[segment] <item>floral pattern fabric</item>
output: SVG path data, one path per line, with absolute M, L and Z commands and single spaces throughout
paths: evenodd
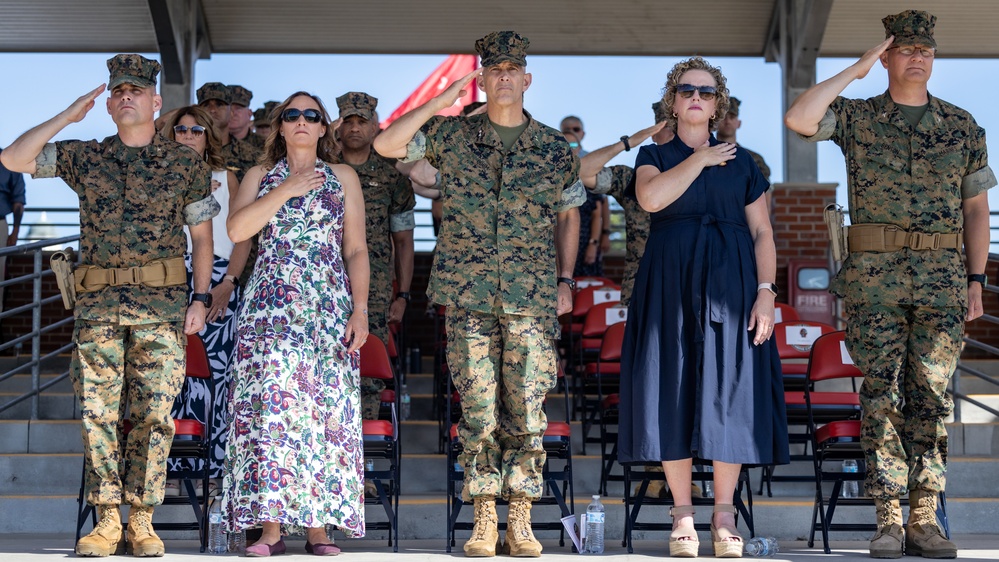
M 231 423 L 229 430 L 222 512 L 229 532 L 260 526 L 261 522 L 281 522 L 285 534 L 299 534 L 306 528 L 335 525 L 349 537 L 364 536 L 363 467 L 358 354 L 347 354 L 344 334 L 352 306 L 350 288 L 341 255 L 344 211 L 344 190 L 328 165 L 317 159 L 316 170 L 326 175 L 324 184 L 307 195 L 290 199 L 260 232 L 258 261 L 246 289 L 237 328 L 237 341 L 229 403 Z M 261 179 L 260 197 L 284 182 L 290 172 L 284 159 Z

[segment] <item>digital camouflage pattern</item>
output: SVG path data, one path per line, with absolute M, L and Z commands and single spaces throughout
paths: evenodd
M 542 438 L 547 427 L 547 418 L 542 406 L 546 395 L 556 384 L 556 353 L 548 328 L 542 318 L 493 312 L 485 313 L 449 307 L 446 312 L 447 354 L 454 384 L 461 398 L 462 416 L 457 429 L 463 449 L 458 459 L 465 472 L 462 496 L 466 502 L 478 496 L 510 498 L 515 497 L 540 498 L 543 490 L 542 470 L 546 459 Z M 499 398 L 516 395 L 518 400 Z
M 736 145 L 744 149 L 752 158 L 760 170 L 760 171 L 769 183 L 770 179 L 771 171 L 769 167 L 766 163 L 764 159 L 760 154 L 746 148 L 740 144 L 736 143 Z
M 526 66 L 526 53 L 531 41 L 514 31 L 500 31 L 491 33 L 476 41 L 475 46 L 476 52 L 480 56 L 482 69 L 504 62 L 511 62 L 520 66 Z
M 240 139 L 241 141 L 249 144 L 256 152 L 259 155 L 263 153 L 266 143 L 266 138 L 251 132 L 251 133 L 242 139 Z
M 626 191 L 634 192 L 634 171 L 630 166 L 619 165 L 604 168 L 597 174 L 596 183 L 593 192 L 612 196 L 624 210 L 626 233 L 626 244 L 625 267 L 621 287 L 621 305 L 629 305 L 635 278 L 649 235 L 651 220 L 650 214 L 642 208 L 635 197 L 626 195 Z
M 80 197 L 81 240 L 80 245 L 81 263 L 102 268 L 125 268 L 144 265 L 150 261 L 183 256 L 188 244 L 182 226 L 199 224 L 213 218 L 220 210 L 218 202 L 211 196 L 209 167 L 197 154 L 187 147 L 159 135 L 154 135 L 151 144 L 140 148 L 126 147 L 116 134 L 101 141 L 62 141 L 47 144 L 36 160 L 35 178 L 61 177 Z M 187 285 L 181 285 L 156 288 L 139 285 L 110 286 L 100 290 L 78 294 L 75 315 L 77 319 L 125 325 L 183 321 L 187 304 Z
M 336 98 L 336 102 L 339 110 L 339 118 L 343 120 L 352 115 L 356 115 L 368 121 L 374 121 L 374 115 L 378 100 L 374 97 L 362 92 L 349 92 Z
M 863 408 L 862 441 L 870 468 L 865 488 L 872 497 L 885 499 L 898 497 L 908 488 L 943 489 L 947 434 L 942 423 L 953 407 L 945 392 L 959 354 L 967 301 L 967 274 L 960 250 L 948 249 L 916 251 L 906 248 L 893 252 L 856 252 L 849 255 L 829 290 L 844 298 L 848 313 L 847 348 L 866 378 L 859 394 Z M 836 98 L 822 120 L 817 133 L 805 140 L 834 140 L 846 155 L 851 223 L 889 223 L 906 230 L 928 233 L 952 233 L 964 230 L 963 200 L 981 194 L 997 183 L 988 163 L 984 132 L 967 111 L 931 96 L 927 110 L 916 127 L 912 127 L 887 93 L 864 100 Z
M 196 93 L 198 106 L 210 100 L 219 100 L 226 104 L 232 104 L 232 93 L 229 87 L 219 82 L 208 82 L 201 86 Z
M 882 20 L 885 30 L 885 38 L 895 35 L 893 46 L 914 45 L 923 45 L 935 48 L 937 45 L 933 36 L 936 17 L 924 11 L 912 10 L 907 10 L 898 14 L 886 16 Z
M 85 479 L 86 501 L 93 505 L 157 506 L 163 502 L 167 458 L 175 430 L 170 411 L 184 381 L 186 340 L 182 322 L 165 322 L 135 326 L 125 326 L 77 319 L 74 331 L 75 349 L 71 372 L 75 391 L 80 403 L 86 464 Z M 124 410 L 123 389 L 127 389 L 127 397 L 132 425 L 125 444 L 120 442 L 119 421 Z
M 501 140 L 485 114 L 468 117 L 432 117 L 409 143 L 407 161 L 424 157 L 440 171 L 443 216 L 428 293 L 432 302 L 482 312 L 540 316 L 547 320 L 553 331 L 549 337 L 556 337 L 557 275 L 555 232 L 557 213 L 580 206 L 585 200 L 585 191 L 578 179 L 579 163 L 559 131 L 538 122 L 527 113 L 529 124 L 508 152 L 504 152 Z
M 161 69 L 160 63 L 137 54 L 119 54 L 106 61 L 110 75 L 107 90 L 111 91 L 120 84 L 127 83 L 133 84 L 142 88 L 154 87 L 157 82 L 157 76 Z
M 946 390 L 960 355 L 964 329 L 965 309 L 954 307 L 946 309 L 884 305 L 871 306 L 855 302 L 849 306 L 847 342 L 854 363 L 866 375 L 859 395 L 864 413 L 861 424 L 861 436 L 866 462 L 877 470 L 868 471 L 865 489 L 868 496 L 883 499 L 903 497 L 910 490 L 944 491 L 948 441 L 948 436 L 944 421 L 953 409 L 953 402 Z
M 269 121 L 271 118 L 271 114 L 275 108 L 280 104 L 276 101 L 269 101 L 264 103 L 264 106 L 254 111 L 253 118 L 254 122 L 261 121 Z
M 255 165 L 257 165 L 262 151 L 254 146 L 245 139 L 241 140 L 230 136 L 230 142 L 222 147 L 222 153 L 223 159 L 228 170 L 233 171 L 236 176 L 238 181 L 241 182 L 246 173 Z
M 229 90 L 231 97 L 230 103 L 240 105 L 244 107 L 249 107 L 252 99 L 253 92 L 239 85 L 228 85 L 227 87 Z
M 666 120 L 668 116 L 666 104 L 662 99 L 658 101 L 653 103 L 652 107 L 654 114 L 655 123 L 659 123 Z

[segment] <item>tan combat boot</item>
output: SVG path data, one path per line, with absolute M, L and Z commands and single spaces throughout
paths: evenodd
M 101 505 L 96 507 L 99 519 L 97 524 L 91 533 L 81 538 L 77 543 L 75 551 L 76 555 L 82 557 L 105 557 L 118 552 L 122 539 L 122 528 L 120 518 L 120 511 L 118 506 Z
M 510 498 L 505 540 L 504 551 L 515 557 L 540 557 L 542 546 L 533 534 L 530 515 L 532 503 L 530 499 L 524 498 Z
M 903 541 L 902 512 L 899 500 L 895 499 L 886 500 L 876 499 L 875 501 L 878 530 L 870 542 L 870 557 L 875 558 L 889 558 L 894 559 L 901 558 L 903 554 Z
M 936 515 L 936 505 L 937 493 L 923 490 L 912 490 L 909 497 L 910 503 L 910 510 L 908 522 L 908 531 L 905 538 L 905 547 L 908 554 L 927 558 L 942 559 L 957 558 L 957 548 L 954 543 L 946 539 L 937 524 Z
M 499 541 L 498 518 L 496 511 L 496 500 L 492 497 L 476 497 L 474 501 L 474 509 L 472 537 L 464 544 L 464 550 L 467 557 L 492 557 L 496 555 L 497 545 Z
M 152 527 L 152 520 L 153 508 L 145 506 L 133 506 L 130 510 L 127 531 L 127 552 L 138 557 L 159 557 L 165 554 L 164 544 L 155 533 Z

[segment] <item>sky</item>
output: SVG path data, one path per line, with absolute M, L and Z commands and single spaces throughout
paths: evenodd
M 557 128 L 563 116 L 581 116 L 586 131 L 582 148 L 593 151 L 652 124 L 651 104 L 660 98 L 667 73 L 682 57 L 581 57 L 528 56 L 528 69 L 534 80 L 525 97 L 525 107 L 537 120 Z M 217 55 L 196 62 L 194 88 L 210 81 L 242 85 L 254 92 L 253 109 L 270 100 L 282 100 L 297 89 L 317 94 L 335 115 L 335 98 L 348 91 L 364 91 L 378 98 L 380 115 L 389 115 L 446 57 L 442 55 Z M 0 54 L 0 67 L 6 87 L 0 90 L 0 146 L 6 146 L 24 131 L 54 116 L 87 91 L 108 80 L 106 62 L 114 53 L 92 54 Z M 780 66 L 762 59 L 709 57 L 707 61 L 721 68 L 731 93 L 742 101 L 738 142 L 762 154 L 772 171 L 771 182 L 783 182 L 781 75 Z M 937 58 L 929 85 L 929 93 L 970 111 L 987 133 L 995 171 L 999 158 L 999 115 L 990 91 L 999 75 L 998 60 L 961 60 Z M 59 179 L 33 180 L 26 177 L 28 207 L 77 207 L 77 196 Z M 66 127 L 55 139 L 101 139 L 114 133 L 114 125 L 104 107 L 105 92 L 83 122 Z M 845 205 L 845 164 L 839 148 L 831 142 L 819 143 L 818 181 L 839 183 L 838 198 Z M 867 77 L 850 85 L 842 95 L 863 99 L 881 93 L 888 87 L 885 71 L 877 63 Z M 817 80 L 822 81 L 854 63 L 853 59 L 819 59 L 817 66 Z M 610 164 L 634 165 L 635 150 L 617 156 Z M 49 214 L 50 222 L 76 222 L 75 216 Z M 999 189 L 990 191 L 991 209 L 999 210 Z M 418 208 L 429 208 L 429 202 L 417 196 Z M 59 236 L 76 233 L 75 229 L 59 228 Z M 428 229 L 417 230 L 416 238 L 427 237 Z M 25 222 L 37 222 L 37 215 L 27 215 Z M 42 73 L 57 80 L 38 80 Z

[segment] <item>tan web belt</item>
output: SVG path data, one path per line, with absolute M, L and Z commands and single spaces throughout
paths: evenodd
M 855 224 L 848 227 L 848 244 L 850 252 L 891 252 L 906 248 L 916 250 L 963 249 L 963 233 L 927 233 L 906 231 L 894 224 Z
M 141 284 L 150 287 L 162 287 L 187 284 L 187 273 L 183 257 L 178 257 L 152 261 L 145 265 L 126 268 L 101 268 L 90 265 L 80 265 L 74 272 L 76 292 L 90 292 L 99 290 L 109 286 L 136 285 Z

